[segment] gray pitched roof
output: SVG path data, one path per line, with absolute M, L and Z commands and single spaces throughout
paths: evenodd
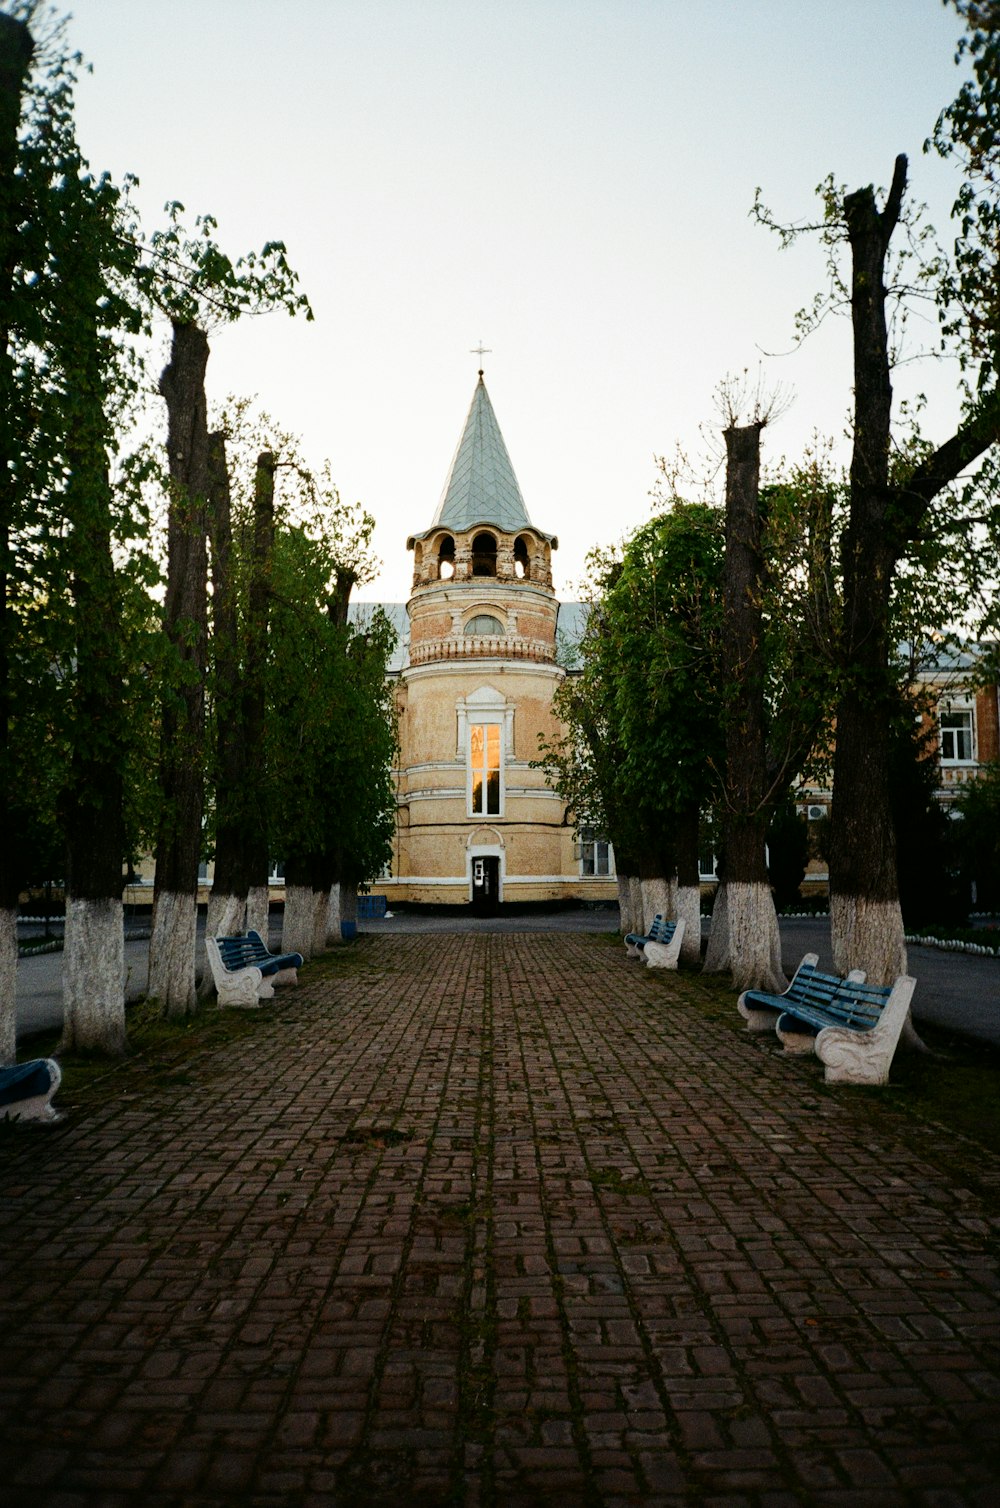
M 396 644 L 387 664 L 388 674 L 397 673 L 409 664 L 410 623 L 406 603 L 375 603 L 364 601 L 350 601 L 348 611 L 349 621 L 362 633 L 368 625 L 375 610 L 380 609 L 389 619 L 397 635 Z
M 491 523 L 508 534 L 525 527 L 532 527 L 514 471 L 482 377 L 480 373 L 464 429 L 451 465 L 432 528 L 444 527 L 463 532 L 480 523 Z

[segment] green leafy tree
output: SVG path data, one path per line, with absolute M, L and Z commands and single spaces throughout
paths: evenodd
M 688 925 L 688 959 L 699 955 L 698 816 L 716 777 L 719 742 L 718 672 L 722 533 L 717 509 L 674 499 L 671 509 L 631 535 L 619 557 L 596 552 L 591 558 L 594 603 L 580 649 L 581 671 L 570 674 L 555 694 L 554 705 L 567 733 L 543 747 L 541 763 L 580 826 L 596 826 L 613 842 L 620 881 L 631 874 L 646 883 L 648 899 L 636 906 L 622 891 L 624 924 L 642 928 L 645 910 L 682 910 Z
M 216 222 L 210 215 L 197 218 L 193 233 L 183 227 L 183 205 L 170 203 L 166 227 L 150 236 L 137 270 L 137 282 L 151 310 L 167 314 L 172 332 L 170 361 L 160 377 L 160 390 L 168 409 L 167 451 L 169 474 L 168 559 L 164 627 L 174 655 L 173 674 L 165 685 L 161 715 L 160 775 L 162 802 L 156 849 L 156 882 L 149 966 L 149 992 L 169 1016 L 184 1016 L 196 1005 L 196 916 L 198 865 L 201 852 L 206 757 L 205 699 L 208 659 L 207 551 L 209 495 L 220 505 L 225 491 L 218 450 L 210 447 L 205 377 L 209 354 L 208 327 L 280 308 L 291 314 L 312 312 L 288 263 L 284 243 L 268 242 L 261 251 L 233 261 L 215 241 Z
M 385 673 L 395 636 L 385 616 L 375 612 L 362 630 L 347 622 L 347 604 L 353 573 L 332 560 L 322 541 L 310 539 L 300 527 L 279 531 L 275 543 L 268 700 L 270 733 L 268 742 L 271 836 L 285 863 L 285 923 L 282 946 L 309 955 L 327 942 L 327 905 L 333 885 L 356 886 L 376 876 L 391 856 L 396 804 L 391 772 L 396 745 L 393 698 Z
M 134 470 L 121 461 L 139 390 L 132 343 L 143 327 L 130 284 L 135 258 L 128 194 L 90 172 L 76 141 L 73 107 L 77 60 L 66 49 L 64 29 L 44 18 L 44 41 L 34 49 L 22 103 L 16 152 L 4 176 L 5 223 L 2 252 L 9 298 L 5 322 L 2 536 L 3 624 L 0 639 L 5 792 L 15 792 L 5 884 L 10 902 L 28 861 L 23 813 L 62 837 L 66 850 L 65 1046 L 119 1053 L 124 1045 L 121 867 L 125 838 L 123 783 L 130 758 L 127 728 L 140 695 L 124 655 L 120 625 L 143 621 L 138 603 L 148 583 L 149 563 L 140 545 L 145 523 Z M 38 7 L 24 3 L 3 18 L 5 36 L 34 21 Z
M 311 719 L 310 679 L 330 649 L 325 620 L 332 614 L 344 628 L 349 586 L 374 574 L 369 545 L 374 521 L 357 506 L 343 503 L 327 464 L 315 469 L 304 459 L 297 441 L 244 400 L 230 400 L 218 421 L 215 443 L 229 457 L 212 485 L 212 563 L 209 705 L 215 754 L 209 829 L 214 842 L 215 872 L 209 907 L 209 927 L 240 931 L 244 923 L 266 931 L 269 858 L 282 857 L 286 866 L 286 920 L 307 953 L 322 925 L 311 926 L 315 906 L 312 868 L 299 881 L 296 854 L 275 821 L 289 801 L 283 783 L 303 778 L 285 746 L 283 720 Z M 319 786 L 306 818 L 306 830 L 315 835 L 323 821 L 323 790 Z M 300 707 L 296 689 L 304 679 L 307 688 Z M 291 918 L 308 912 L 309 923 Z
M 0 1065 L 15 1059 L 14 982 L 17 956 L 16 919 L 19 892 L 33 833 L 31 802 L 21 799 L 17 753 L 12 737 L 12 711 L 19 688 L 12 662 L 16 653 L 12 628 L 11 579 L 16 568 L 12 538 L 23 499 L 13 461 L 21 443 L 18 422 L 23 423 L 22 386 L 18 379 L 18 343 L 24 320 L 18 273 L 17 231 L 24 214 L 23 183 L 18 173 L 19 135 L 23 96 L 35 45 L 24 19 L 0 13 L 0 462 L 0 622 L 0 794 L 4 840 L 0 847 Z

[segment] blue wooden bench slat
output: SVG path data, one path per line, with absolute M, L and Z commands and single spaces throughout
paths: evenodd
M 36 1059 L 19 1064 L 8 1065 L 0 1068 L 0 1119 L 56 1121 L 62 1118 L 50 1103 L 61 1082 L 61 1070 L 54 1059 Z
M 246 935 L 215 938 L 226 969 L 237 969 L 253 965 L 259 967 L 265 978 L 285 969 L 298 969 L 304 962 L 302 955 L 295 953 L 276 955 L 270 952 L 259 933 L 251 929 Z
M 644 935 L 631 933 L 626 935 L 624 942 L 641 948 L 646 942 L 654 941 L 666 944 L 672 940 L 677 925 L 676 921 L 667 921 L 658 913 L 651 924 L 649 933 Z

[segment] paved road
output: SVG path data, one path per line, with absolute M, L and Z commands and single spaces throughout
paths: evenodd
M 915 1019 L 929 1021 L 1000 1046 L 1000 959 L 945 952 L 925 947 L 910 947 L 909 968 L 918 980 L 913 1006 Z M 360 923 L 360 930 L 375 935 L 477 934 L 607 932 L 617 927 L 617 912 L 609 909 L 589 909 L 536 916 L 484 918 L 403 914 L 385 921 Z M 62 1026 L 61 954 L 50 954 L 22 960 L 17 970 L 18 1036 Z M 790 975 L 805 952 L 816 951 L 824 967 L 832 967 L 828 926 L 821 920 L 790 918 L 781 922 L 784 967 Z M 127 998 L 139 998 L 145 989 L 148 943 L 139 941 L 126 944 Z M 280 946 L 280 918 L 272 918 L 272 947 Z
M 865 1091 L 825 1086 L 815 1059 L 789 1060 L 743 1033 L 700 981 L 629 966 L 619 946 L 570 932 L 441 935 L 366 936 L 344 957 L 321 964 L 213 1048 L 208 1030 L 117 1066 L 94 1088 L 63 1091 L 66 1120 L 51 1128 L 12 1128 L 0 1141 L 0 1454 L 5 1508 L 564 1508 L 965 1508 L 993 1508 L 1000 1473 L 1000 1303 L 993 1255 L 1000 1159 L 937 1127 L 922 1127 Z

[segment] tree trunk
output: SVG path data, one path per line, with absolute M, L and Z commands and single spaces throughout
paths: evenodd
M 907 967 L 898 892 L 895 839 L 889 796 L 890 715 L 894 689 L 889 667 L 888 620 L 892 580 L 901 542 L 888 482 L 892 393 L 885 307 L 884 262 L 900 208 L 905 180 L 905 159 L 899 160 L 885 213 L 879 213 L 871 187 L 845 197 L 844 208 L 852 254 L 852 313 L 855 403 L 850 516 L 842 541 L 844 596 L 842 640 L 843 678 L 838 706 L 831 825 L 830 889 L 834 964 L 839 973 L 862 967 L 874 982 L 888 983 Z
M 245 806 L 248 782 L 248 743 L 243 723 L 242 664 L 232 552 L 231 499 L 223 433 L 216 432 L 208 436 L 208 518 L 212 587 L 210 640 L 216 757 L 215 788 L 215 840 L 213 886 L 208 900 L 206 936 L 241 934 L 246 928 L 246 900 L 250 885 L 244 836 L 247 830 Z M 212 976 L 202 949 L 199 996 L 202 1000 L 215 992 Z
M 636 931 L 632 914 L 631 891 L 631 883 L 629 874 L 616 871 L 616 885 L 620 917 L 619 924 L 619 931 L 623 936 Z
M 254 493 L 254 522 L 247 604 L 241 720 L 246 746 L 245 794 L 243 809 L 246 826 L 243 838 L 248 890 L 258 892 L 253 911 L 259 917 L 262 891 L 266 897 L 272 858 L 282 857 L 270 853 L 270 829 L 267 790 L 266 688 L 271 590 L 271 577 L 275 527 L 274 481 L 276 462 L 272 452 L 262 452 L 257 459 Z M 267 940 L 267 903 L 264 899 L 264 925 L 261 934 Z M 251 907 L 248 899 L 248 927 Z
M 696 967 L 701 965 L 701 898 L 698 847 L 699 823 L 699 810 L 695 807 L 680 813 L 677 821 L 676 844 L 678 866 L 676 896 L 676 916 L 686 924 L 679 957 L 680 964 Z
M 307 962 L 312 957 L 315 932 L 315 920 L 316 916 L 315 895 L 311 885 L 290 883 L 286 874 L 284 912 L 281 943 L 281 952 L 299 952 Z
M 720 876 L 715 896 L 703 969 L 707 973 L 721 973 L 728 972 L 730 968 L 728 889 L 725 879 Z
M 312 956 L 315 937 L 316 911 L 314 880 L 315 867 L 312 856 L 293 854 L 286 856 L 285 869 L 285 893 L 281 945 L 281 952 L 299 952 L 307 962 Z
M 342 881 L 340 885 L 340 914 L 342 923 L 356 924 L 357 918 L 357 886 L 355 882 Z
M 871 186 L 845 197 L 843 209 L 852 253 L 852 315 L 855 399 L 849 522 L 841 545 L 844 586 L 841 693 L 838 704 L 831 826 L 830 882 L 833 955 L 838 973 L 861 967 L 873 983 L 889 983 L 906 969 L 906 953 L 898 891 L 895 836 L 889 799 L 890 729 L 895 690 L 889 662 L 889 605 L 895 568 L 912 541 L 920 537 L 930 501 L 1000 437 L 997 392 L 987 392 L 953 436 L 922 460 L 902 487 L 889 486 L 892 396 L 885 302 L 885 258 L 897 224 L 906 187 L 907 159 L 896 158 L 892 186 L 880 213 Z M 905 1037 L 916 1039 L 911 1025 Z
M 647 932 L 657 914 L 665 920 L 676 920 L 676 885 L 671 877 L 658 875 L 644 877 L 641 882 L 643 901 L 643 910 Z
M 160 380 L 160 391 L 167 403 L 170 504 L 168 531 L 168 578 L 164 614 L 165 629 L 175 648 L 179 670 L 176 686 L 169 687 L 162 708 L 160 768 L 162 812 L 157 841 L 153 920 L 149 962 L 149 993 L 171 1018 L 183 1016 L 195 1010 L 195 953 L 198 871 L 202 838 L 206 648 L 207 570 L 205 504 L 208 488 L 208 439 L 204 382 L 209 350 L 206 336 L 196 325 L 174 322 L 171 359 Z
M 66 841 L 66 923 L 63 964 L 64 1023 L 61 1046 L 66 1051 L 95 1051 L 117 1056 L 125 1051 L 124 928 L 121 894 L 125 844 L 123 797 L 129 737 L 122 700 L 128 668 L 121 628 L 123 613 L 112 553 L 112 498 L 108 467 L 110 438 L 104 398 L 106 373 L 98 308 L 107 288 L 98 252 L 91 250 L 101 221 L 85 207 L 77 243 L 64 269 L 79 299 L 81 312 L 74 349 L 67 353 L 67 373 L 76 397 L 66 428 L 67 479 L 64 500 L 72 573 L 73 676 L 71 697 L 70 766 L 60 805 Z
M 29 857 L 17 802 L 17 785 L 11 762 L 11 643 L 14 622 L 8 606 L 8 587 L 11 564 L 10 543 L 16 508 L 16 479 L 11 466 L 19 443 L 15 433 L 14 374 L 12 335 L 18 243 L 17 226 L 21 217 L 15 174 L 22 91 L 35 46 L 25 23 L 0 13 L 0 828 L 4 836 L 0 846 L 0 1065 L 15 1061 L 16 1036 L 15 983 L 17 964 L 16 921 L 21 880 Z
M 247 897 L 225 892 L 218 892 L 213 888 L 208 897 L 206 923 L 206 936 L 237 936 L 247 932 Z M 214 986 L 206 960 L 207 980 L 204 975 L 199 993 L 201 997 L 214 992 Z
M 629 876 L 629 881 L 632 923 L 632 930 L 639 935 L 646 935 L 647 929 L 645 918 L 642 886 L 642 882 L 638 874 L 634 873 Z
M 313 955 L 320 954 L 326 950 L 329 925 L 330 895 L 329 886 L 313 891 L 314 917 L 314 924 L 312 950 Z
M 777 921 L 766 869 L 766 834 L 772 805 L 769 801 L 764 691 L 765 679 L 762 608 L 763 575 L 762 532 L 759 484 L 761 422 L 730 428 L 725 433 L 727 452 L 725 577 L 724 582 L 724 668 L 726 691 L 727 906 L 730 962 L 735 988 L 777 991 L 785 988 L 788 982 L 774 960 Z
M 332 882 L 328 896 L 326 946 L 333 946 L 339 944 L 343 941 L 340 928 L 341 917 L 340 908 L 340 884 L 339 880 Z
M 95 1051 L 114 1056 L 123 1055 L 126 1045 L 124 998 L 125 965 L 123 916 L 120 899 L 80 899 L 69 896 L 67 900 L 63 960 L 64 1026 L 59 1048 L 62 1053 Z
M 270 894 L 268 886 L 252 885 L 247 895 L 245 923 L 247 931 L 255 930 L 267 944 L 269 940 L 270 924 Z
M 0 907 L 0 1067 L 16 1062 L 16 980 L 18 953 L 17 930 L 17 906 L 11 907 Z

